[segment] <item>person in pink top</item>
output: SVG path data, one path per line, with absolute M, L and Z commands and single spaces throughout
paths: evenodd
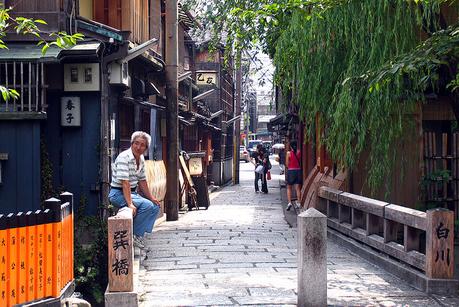
M 287 192 L 288 204 L 286 210 L 289 211 L 293 205 L 292 202 L 292 186 L 295 186 L 297 199 L 298 201 L 300 200 L 301 190 L 300 186 L 302 183 L 302 174 L 300 161 L 301 159 L 301 154 L 300 150 L 298 150 L 296 141 L 290 141 L 290 150 L 287 152 L 286 157 L 287 174 L 286 178 L 287 186 Z M 295 208 L 298 209 L 301 207 L 295 202 Z

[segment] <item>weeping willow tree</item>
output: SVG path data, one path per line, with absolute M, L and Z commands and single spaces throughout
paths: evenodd
M 320 118 L 327 134 L 323 140 L 334 161 L 344 168 L 351 169 L 355 167 L 363 151 L 368 152 L 368 184 L 374 190 L 380 186 L 390 171 L 395 158 L 396 143 L 410 125 L 410 118 L 405 115 L 411 113 L 424 98 L 425 89 L 437 87 L 441 68 L 455 66 L 459 57 L 457 24 L 446 30 L 441 29 L 440 15 L 440 5 L 449 3 L 451 9 L 457 7 L 457 1 L 435 0 L 356 0 L 303 1 L 299 0 L 257 1 L 222 1 L 211 10 L 206 10 L 214 19 L 207 19 L 219 25 L 218 31 L 225 30 L 227 46 L 239 49 L 251 42 L 261 43 L 266 51 L 272 56 L 276 70 L 275 81 L 285 95 L 292 98 L 286 104 L 295 104 L 308 131 L 312 133 L 317 114 Z M 458 82 L 456 69 L 451 70 L 450 91 L 456 91 Z
M 435 87 L 441 65 L 454 62 L 458 55 L 457 36 L 453 28 L 447 33 L 440 32 L 436 20 L 439 15 L 441 1 L 430 1 L 422 4 L 404 0 L 380 1 L 359 1 L 355 0 L 329 9 L 319 15 L 299 10 L 293 12 L 290 24 L 277 40 L 274 61 L 277 70 L 276 81 L 285 93 L 293 93 L 292 103 L 296 104 L 308 128 L 312 127 L 318 113 L 327 132 L 324 141 L 334 161 L 349 169 L 354 168 L 363 150 L 368 151 L 368 184 L 373 190 L 384 182 L 397 156 L 395 145 L 412 122 L 406 115 L 413 112 L 418 103 L 424 100 L 424 90 L 429 87 Z M 423 44 L 421 39 L 422 29 L 434 33 L 433 37 Z

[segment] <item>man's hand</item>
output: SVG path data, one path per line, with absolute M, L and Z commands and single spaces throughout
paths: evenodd
M 132 210 L 133 214 L 133 218 L 134 216 L 135 218 L 137 209 L 132 203 L 127 206 Z

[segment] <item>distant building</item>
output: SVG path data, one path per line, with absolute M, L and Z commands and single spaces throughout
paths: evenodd
M 267 91 L 265 86 L 257 95 L 257 118 L 256 139 L 269 140 L 271 139 L 271 134 L 268 130 L 267 124 L 268 124 L 270 120 L 276 116 L 275 108 L 274 108 L 272 91 Z
M 247 95 L 245 100 L 246 108 L 246 112 L 245 117 L 247 132 L 251 133 L 256 131 L 257 121 L 257 95 L 255 91 L 249 91 Z

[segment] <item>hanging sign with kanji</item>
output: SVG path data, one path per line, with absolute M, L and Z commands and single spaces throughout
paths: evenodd
M 190 176 L 191 175 L 195 175 L 200 176 L 202 173 L 202 159 L 200 158 L 190 158 L 189 163 Z
M 217 76 L 217 72 L 215 71 L 197 71 L 196 74 L 196 84 L 199 85 L 217 85 L 218 87 Z
M 61 126 L 73 126 L 77 127 L 81 125 L 81 114 L 80 101 L 80 97 L 61 97 Z

